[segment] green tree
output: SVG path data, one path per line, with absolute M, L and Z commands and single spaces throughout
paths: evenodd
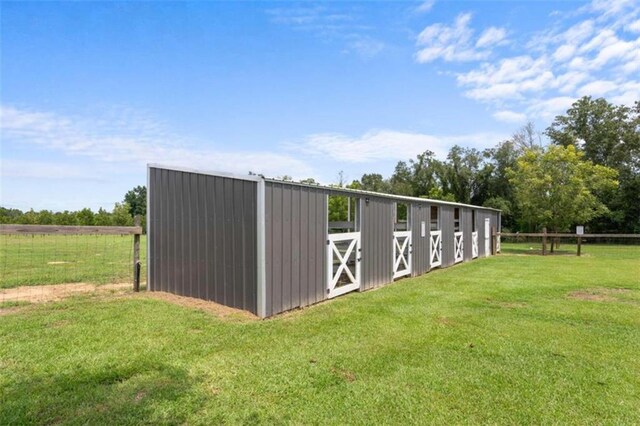
M 457 202 L 466 203 L 470 203 L 472 199 L 475 199 L 479 189 L 479 171 L 483 160 L 481 154 L 478 150 L 471 148 L 463 148 L 456 145 L 451 148 L 447 158 L 448 162 L 446 163 L 445 172 L 443 175 L 443 190 L 445 194 L 451 193 Z
M 583 224 L 607 212 L 607 207 L 597 199 L 596 193 L 617 187 L 616 170 L 600 165 L 596 165 L 584 159 L 584 155 L 573 146 L 564 147 L 552 145 L 545 149 L 527 150 L 523 156 L 518 159 L 515 169 L 509 171 L 509 176 L 515 191 L 515 199 L 520 209 L 523 222 L 531 229 L 538 229 L 545 225 L 550 231 L 557 232 L 568 231 L 572 225 Z
M 442 188 L 438 187 L 433 187 L 429 192 L 427 195 L 420 197 L 436 200 L 448 201 L 455 202 L 455 198 L 453 194 L 444 194 Z
M 130 213 L 131 209 L 127 202 L 122 203 L 116 203 L 113 210 L 112 215 L 112 225 L 117 226 L 133 226 L 133 218 Z
M 112 224 L 112 220 L 111 213 L 110 213 L 101 207 L 96 213 L 94 217 L 94 224 L 97 226 L 111 226 Z
M 300 183 L 311 185 L 319 185 L 319 183 L 313 178 L 308 178 L 300 180 Z
M 32 209 L 30 209 L 30 210 L 24 213 L 20 218 L 19 222 L 22 224 L 30 224 L 28 225 L 38 224 L 38 213 L 36 212 Z
M 94 225 L 94 214 L 91 209 L 87 208 L 84 208 L 76 213 L 76 217 L 79 225 L 84 226 L 90 226 Z
M 545 132 L 553 143 L 562 146 L 574 146 L 585 153 L 585 158 L 596 164 L 610 167 L 617 170 L 620 183 L 619 190 L 602 191 L 598 196 L 607 205 L 611 213 L 594 221 L 592 228 L 597 231 L 628 232 L 640 232 L 640 101 L 636 102 L 634 107 L 616 106 L 601 98 L 584 97 L 574 103 L 565 115 L 558 116 Z
M 38 216 L 37 223 L 43 225 L 50 225 L 54 223 L 54 216 L 52 211 L 48 210 L 41 210 L 38 214 Z
M 412 183 L 413 179 L 411 168 L 403 161 L 399 161 L 396 166 L 394 172 L 389 181 L 390 185 L 389 189 L 392 194 L 412 196 L 413 195 L 413 187 Z
M 20 218 L 23 214 L 22 210 L 10 208 L 0 207 L 0 223 L 7 224 L 18 223 Z
M 412 195 L 420 197 L 430 194 L 433 190 L 438 188 L 441 189 L 441 177 L 442 163 L 435 158 L 435 154 L 431 151 L 427 150 L 422 153 L 417 155 L 415 160 L 410 160 L 411 176 Z
M 124 201 L 129 207 L 129 214 L 133 217 L 137 215 L 144 216 L 146 215 L 146 202 L 147 204 L 146 195 L 147 191 L 146 186 L 136 186 L 125 194 Z
M 56 212 L 54 215 L 54 224 L 59 225 L 77 225 L 76 213 L 66 210 L 62 212 Z
M 381 174 L 373 173 L 368 174 L 363 174 L 360 180 L 360 188 L 356 188 L 368 191 L 386 193 L 390 193 L 390 185 L 388 181 L 384 179 Z

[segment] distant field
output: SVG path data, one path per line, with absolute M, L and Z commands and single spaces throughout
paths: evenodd
M 129 235 L 123 236 L 101 235 L 1 235 L 0 240 L 0 288 L 9 288 L 28 285 L 38 285 L 82 282 L 99 284 L 119 282 L 132 282 L 133 237 Z M 146 236 L 141 236 L 142 278 L 146 269 Z
M 112 297 L 81 297 L 42 305 L 8 306 L 0 315 L 0 424 L 527 424 L 640 424 L 640 247 L 613 247 L 590 248 L 586 257 L 506 254 L 463 264 L 397 282 L 375 291 L 355 293 L 262 322 L 237 315 L 222 319 L 208 312 L 151 298 L 148 294 Z

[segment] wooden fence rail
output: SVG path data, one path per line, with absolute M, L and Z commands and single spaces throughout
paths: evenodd
M 0 235 L 41 235 L 45 234 L 54 235 L 133 235 L 133 288 L 135 292 L 139 291 L 140 283 L 140 271 L 141 267 L 139 258 L 140 250 L 140 237 L 144 231 L 140 225 L 141 220 L 139 215 L 134 218 L 134 226 L 75 226 L 53 225 L 32 225 L 10 224 L 0 224 Z
M 27 235 L 44 234 L 71 235 L 138 235 L 142 234 L 142 226 L 72 226 L 50 225 L 29 225 L 7 224 L 2 224 L 0 227 L 0 234 L 9 234 L 18 235 L 23 234 Z
M 542 256 L 546 255 L 547 251 L 547 238 L 576 238 L 577 242 L 577 256 L 581 256 L 581 247 L 583 238 L 611 238 L 634 239 L 640 239 L 640 234 L 588 234 L 566 233 L 548 233 L 545 227 L 542 233 L 512 233 L 496 232 L 495 227 L 492 231 L 492 246 L 494 249 L 497 245 L 497 238 L 502 236 L 509 237 L 538 237 L 542 238 Z M 495 254 L 495 250 L 493 250 L 493 254 Z

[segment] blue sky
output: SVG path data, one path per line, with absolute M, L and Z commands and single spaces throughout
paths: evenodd
M 313 177 L 324 183 L 335 182 L 341 169 L 348 180 L 359 178 L 366 171 L 389 176 L 398 160 L 406 160 L 429 148 L 442 158 L 453 144 L 485 149 L 504 139 L 529 120 L 542 130 L 581 95 L 603 96 L 617 104 L 631 104 L 640 97 L 640 1 L 598 0 L 591 2 L 495 1 L 347 2 L 1 2 L 0 128 L 1 135 L 1 182 L 0 205 L 25 209 L 112 208 L 128 189 L 146 182 L 146 162 L 240 173 L 255 172 L 273 176 Z

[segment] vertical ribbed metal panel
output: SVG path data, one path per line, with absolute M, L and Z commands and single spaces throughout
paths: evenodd
M 490 255 L 490 251 L 488 252 L 485 251 L 485 219 L 490 219 L 490 231 L 492 226 L 495 226 L 496 224 L 497 215 L 493 212 L 488 210 L 478 210 L 478 228 L 479 250 L 479 257 L 484 257 Z M 488 238 L 491 239 L 490 233 Z M 489 247 L 491 244 L 490 240 Z
M 454 264 L 454 207 L 449 205 L 442 205 L 440 208 L 441 219 L 440 219 L 442 234 L 442 267 L 447 267 Z
M 423 274 L 429 270 L 429 220 L 430 206 L 424 203 L 413 203 L 411 216 L 412 224 L 412 276 L 417 276 Z M 425 228 L 425 236 L 422 238 L 422 225 L 423 221 Z
M 256 247 L 257 228 L 256 207 L 257 183 L 252 181 L 151 167 L 149 172 L 150 220 L 149 262 L 150 274 L 149 289 L 153 291 L 165 291 L 180 295 L 205 299 L 256 313 L 257 282 Z
M 472 208 L 463 207 L 462 210 L 462 226 L 464 242 L 464 260 L 467 261 L 472 259 Z
M 362 201 L 361 222 L 361 239 L 362 257 L 361 269 L 362 277 L 361 290 L 366 290 L 386 284 L 393 280 L 393 226 L 395 202 L 390 199 L 369 197 L 369 203 Z
M 295 308 L 313 304 L 326 298 L 325 257 L 327 235 L 326 202 L 327 192 L 320 189 L 274 182 L 265 182 L 265 205 L 266 305 L 266 315 L 269 316 Z

